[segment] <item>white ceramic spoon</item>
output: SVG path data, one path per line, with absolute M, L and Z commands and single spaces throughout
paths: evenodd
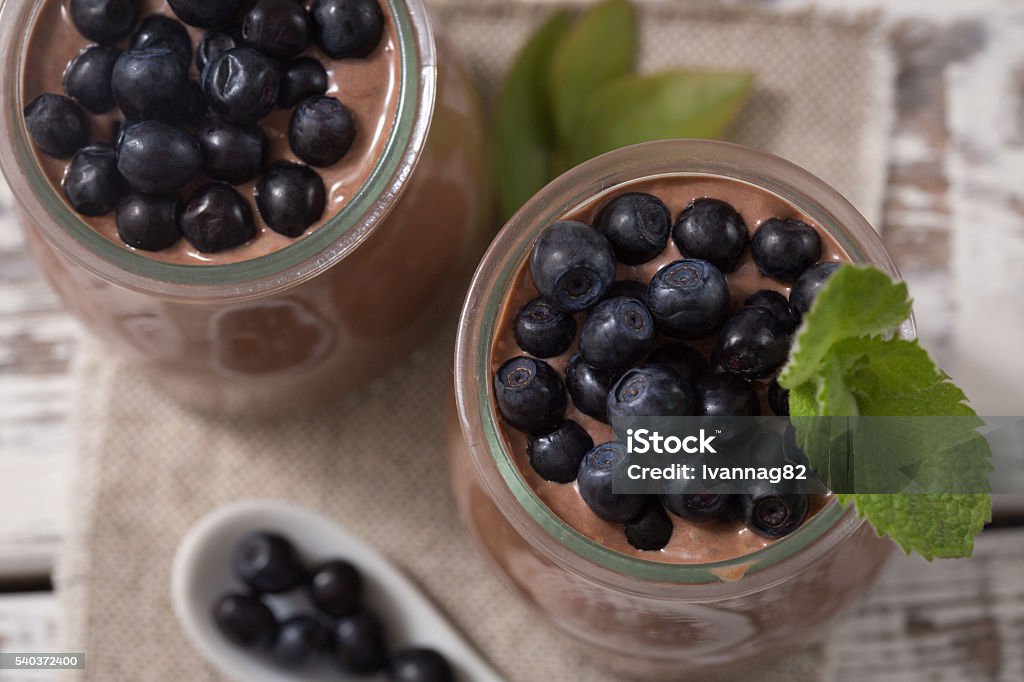
M 296 673 L 275 667 L 268 657 L 241 649 L 227 640 L 216 628 L 212 619 L 212 607 L 218 596 L 241 587 L 231 573 L 230 556 L 236 541 L 251 530 L 271 530 L 288 537 L 309 564 L 332 558 L 346 558 L 359 568 L 364 577 L 365 603 L 381 617 L 392 651 L 412 645 L 432 648 L 445 656 L 455 669 L 458 682 L 499 682 L 503 680 L 484 660 L 413 583 L 378 552 L 339 525 L 310 510 L 276 500 L 251 500 L 230 504 L 200 519 L 183 538 L 174 559 L 171 580 L 172 605 L 180 624 L 196 649 L 225 675 L 241 682 L 313 682 L 352 679 L 326 660 Z M 309 602 L 301 596 L 272 598 L 271 607 L 300 606 L 309 611 Z M 357 679 L 372 682 L 386 679 L 384 674 Z

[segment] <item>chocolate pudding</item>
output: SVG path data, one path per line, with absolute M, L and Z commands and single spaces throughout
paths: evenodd
M 322 63 L 327 75 L 326 95 L 339 99 L 353 114 L 357 133 L 350 149 L 337 163 L 313 169 L 322 177 L 326 201 L 321 217 L 295 238 L 269 228 L 256 206 L 255 193 L 258 178 L 241 183 L 234 188 L 249 202 L 256 229 L 255 236 L 241 245 L 212 253 L 200 251 L 186 239 L 178 239 L 172 246 L 159 250 L 137 249 L 127 245 L 119 238 L 113 210 L 101 216 L 81 216 L 93 229 L 111 241 L 146 257 L 170 263 L 198 265 L 214 265 L 250 260 L 284 248 L 318 229 L 346 206 L 365 183 L 381 157 L 395 123 L 401 77 L 394 23 L 386 3 L 381 3 L 386 24 L 378 46 L 365 58 L 332 59 L 317 47 L 312 40 L 299 57 L 312 57 Z M 64 71 L 71 60 L 93 42 L 83 37 L 71 20 L 68 0 L 45 0 L 30 30 L 23 79 L 23 101 L 27 103 L 44 93 L 64 94 Z M 289 123 L 294 107 L 277 106 L 258 123 L 268 139 L 265 167 L 276 161 L 302 162 L 290 148 L 288 137 Z M 126 118 L 117 106 L 99 115 L 86 111 L 90 142 L 105 142 L 116 146 L 116 124 Z M 70 159 L 53 158 L 35 148 L 36 156 L 55 192 L 66 202 L 61 186 Z M 138 0 L 139 25 L 149 16 L 160 15 L 178 19 L 165 0 Z M 208 31 L 182 23 L 192 40 L 193 56 L 189 63 L 188 77 L 195 81 L 201 76 L 193 52 Z M 210 179 L 202 172 L 178 193 L 183 199 Z M 127 49 L 132 35 L 115 43 L 118 48 Z M 239 11 L 239 18 L 250 4 L 243 3 Z
M 670 540 L 665 547 L 654 551 L 635 548 L 627 541 L 622 524 L 602 520 L 583 502 L 577 482 L 559 483 L 546 480 L 533 469 L 527 455 L 528 435 L 501 420 L 501 433 L 520 473 L 540 498 L 558 517 L 587 537 L 617 552 L 653 561 L 690 564 L 716 562 L 740 557 L 778 541 L 754 533 L 740 520 L 691 520 L 669 513 L 673 528 Z M 814 227 L 821 240 L 820 262 L 839 262 L 849 260 L 841 247 L 807 216 L 791 204 L 764 189 L 727 178 L 680 176 L 639 180 L 616 188 L 613 194 L 605 194 L 572 210 L 560 219 L 593 224 L 602 208 L 628 192 L 646 193 L 663 201 L 673 221 L 696 200 L 708 198 L 724 201 L 738 211 L 751 237 L 765 219 L 796 219 Z M 507 359 L 524 354 L 513 334 L 518 312 L 539 294 L 531 275 L 529 261 L 522 262 L 503 305 L 496 331 L 491 364 L 495 373 Z M 745 300 L 757 291 L 776 290 L 788 298 L 792 285 L 761 274 L 747 246 L 733 271 L 725 273 L 733 311 L 742 308 Z M 615 281 L 627 280 L 647 285 L 658 270 L 686 256 L 670 238 L 661 253 L 645 263 L 633 265 L 617 264 Z M 596 445 L 616 439 L 609 424 L 582 412 L 570 399 L 565 418 L 582 425 Z M 567 351 L 543 359 L 563 377 L 570 358 L 580 349 L 575 338 Z M 772 414 L 767 395 L 769 379 L 756 379 L 751 382 L 760 398 L 762 414 Z M 709 359 L 714 349 L 717 333 L 687 342 Z M 809 517 L 824 505 L 824 497 L 813 496 L 809 506 Z M 660 334 L 652 351 L 675 340 Z M 578 327 L 586 314 L 576 313 Z

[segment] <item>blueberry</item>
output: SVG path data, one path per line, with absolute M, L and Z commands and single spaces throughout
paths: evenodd
M 494 378 L 495 397 L 500 412 L 507 422 L 516 429 L 531 434 L 548 433 L 561 423 L 567 406 L 564 387 L 558 374 L 545 361 L 525 356 L 519 356 L 506 361 L 497 371 Z
M 789 282 L 796 280 L 802 273 L 819 259 L 821 251 L 820 237 L 814 228 L 799 220 L 771 218 L 763 222 L 755 232 L 751 242 L 751 248 L 754 261 L 761 273 L 778 280 Z
M 622 373 L 620 369 L 604 370 L 595 368 L 587 364 L 578 353 L 570 358 L 565 371 L 567 389 L 577 409 L 581 412 L 600 421 L 607 422 L 607 403 L 608 395 Z
M 362 58 L 368 56 L 380 42 L 384 27 L 384 16 L 377 0 L 314 0 L 310 9 L 314 35 L 317 45 L 329 56 L 335 59 L 350 58 Z
M 614 280 L 616 265 L 613 249 L 607 238 L 595 229 L 583 223 L 572 221 L 560 221 L 549 226 L 537 238 L 531 253 L 531 272 L 534 283 L 542 296 L 567 312 L 579 312 L 593 305 L 603 297 Z
M 117 47 L 93 45 L 82 50 L 68 65 L 64 73 L 63 84 L 65 93 L 76 100 L 84 108 L 94 114 L 100 114 L 110 110 L 115 104 L 111 88 L 111 80 L 114 64 L 121 53 Z
M 840 264 L 835 262 L 823 262 L 815 265 L 808 269 L 795 283 L 790 293 L 789 301 L 794 314 L 799 322 L 810 309 L 817 294 L 834 272 L 839 268 Z
M 186 239 L 200 252 L 211 253 L 238 246 L 252 239 L 256 234 L 252 213 L 249 203 L 229 185 L 222 183 L 210 183 L 197 188 L 187 200 L 180 217 L 180 227 Z
M 791 336 L 785 325 L 766 308 L 743 308 L 730 318 L 723 327 L 719 336 L 716 348 L 717 358 L 724 369 L 747 379 L 764 378 L 779 368 L 786 361 L 791 343 Z
M 200 75 L 203 72 L 207 64 L 213 61 L 224 53 L 239 46 L 241 43 L 230 34 L 210 31 L 206 33 L 199 42 L 195 52 L 195 62 Z
M 607 399 L 607 415 L 613 420 L 618 417 L 690 416 L 694 414 L 695 402 L 691 387 L 670 367 L 663 365 L 648 365 L 628 370 L 614 386 Z
M 240 0 L 168 0 L 168 3 L 175 14 L 186 24 L 206 29 L 219 29 L 230 23 L 240 3 Z
M 50 156 L 57 158 L 68 158 L 88 142 L 88 127 L 85 114 L 77 103 L 68 97 L 47 93 L 40 95 L 25 107 L 24 112 L 26 128 L 40 150 Z
M 309 615 L 299 614 L 281 623 L 270 651 L 271 657 L 276 664 L 286 668 L 294 669 L 303 667 L 311 663 L 317 655 L 324 651 L 329 638 L 327 629 L 315 618 Z
M 309 584 L 310 597 L 315 606 L 323 613 L 329 616 L 338 617 L 350 615 L 358 610 L 362 593 L 362 578 L 357 568 L 347 561 L 340 559 L 333 559 L 320 564 L 311 573 Z
M 82 148 L 74 156 L 64 175 L 63 188 L 66 197 L 78 213 L 88 216 L 96 216 L 103 215 L 113 210 L 124 189 L 125 182 L 117 169 L 117 154 L 109 144 L 95 143 Z
M 189 80 L 186 87 L 186 94 L 185 105 L 181 115 L 180 122 L 185 125 L 191 127 L 195 127 L 201 124 L 205 120 L 208 110 L 208 106 L 204 92 L 198 82 L 194 80 Z
M 618 441 L 610 441 L 597 446 L 585 455 L 580 467 L 577 480 L 580 495 L 589 508 L 600 518 L 606 521 L 616 523 L 628 523 L 637 519 L 644 512 L 646 504 L 646 496 L 638 494 L 617 494 L 613 492 L 613 478 L 615 470 L 626 463 L 628 455 L 626 446 Z
M 215 604 L 213 610 L 213 619 L 220 632 L 234 644 L 247 648 L 262 648 L 270 645 L 275 635 L 277 625 L 273 613 L 260 599 L 254 596 L 233 593 L 222 596 Z
M 651 349 L 655 336 L 654 322 L 645 305 L 636 299 L 622 297 L 603 300 L 591 311 L 582 324 L 579 339 L 580 355 L 587 364 L 600 369 L 609 369 L 626 367 L 640 360 Z
M 616 280 L 608 289 L 605 294 L 604 298 L 627 297 L 636 299 L 642 302 L 646 300 L 647 285 L 643 283 L 632 280 Z
M 266 531 L 253 531 L 239 539 L 232 551 L 232 568 L 237 578 L 253 590 L 260 593 L 282 593 L 298 587 L 304 579 L 304 572 L 295 549 L 289 540 L 279 534 Z
M 660 346 L 652 350 L 648 358 L 648 363 L 667 365 L 673 369 L 688 383 L 693 384 L 703 376 L 708 370 L 708 362 L 701 353 L 688 344 L 679 342 L 672 342 Z
M 440 653 L 431 649 L 421 648 L 410 648 L 398 652 L 393 656 L 389 665 L 388 678 L 390 682 L 455 682 L 455 674 L 450 664 Z
M 717 267 L 707 261 L 695 259 L 682 259 L 665 266 L 654 275 L 648 288 L 647 305 L 659 327 L 665 334 L 682 339 L 694 339 L 706 336 L 717 330 L 727 318 L 730 310 L 730 299 L 728 287 L 725 277 Z
M 515 320 L 514 336 L 519 347 L 528 353 L 541 358 L 548 358 L 560 355 L 566 351 L 571 345 L 576 333 L 576 322 L 572 316 L 557 309 L 541 297 L 527 303 L 518 313 Z
M 303 5 L 293 0 L 256 0 L 244 17 L 241 30 L 242 36 L 246 43 L 271 57 L 278 59 L 288 59 L 298 56 L 306 47 L 308 40 L 308 16 Z
M 736 267 L 749 241 L 747 226 L 738 212 L 728 203 L 714 199 L 697 199 L 681 212 L 673 228 L 672 237 L 680 252 L 689 257 L 702 259 L 710 262 L 724 272 L 732 272 Z
M 635 548 L 644 551 L 655 551 L 663 549 L 668 543 L 673 532 L 673 525 L 664 508 L 655 498 L 651 498 L 648 502 L 646 509 L 640 517 L 634 521 L 625 525 L 624 531 L 629 544 Z
M 617 259 L 626 265 L 635 265 L 652 260 L 663 251 L 667 243 L 671 225 L 671 218 L 668 210 L 662 201 L 650 194 L 631 192 L 615 198 L 601 209 L 595 222 L 594 227 L 608 238 L 612 245 Z
M 568 483 L 576 479 L 580 463 L 587 452 L 595 446 L 588 432 L 572 420 L 567 420 L 550 433 L 530 436 L 527 445 L 527 453 L 531 466 L 545 480 L 560 483 Z
M 183 24 L 169 17 L 155 14 L 147 17 L 142 23 L 132 39 L 130 47 L 136 49 L 142 49 L 154 47 L 161 47 L 170 49 L 177 55 L 187 73 L 192 59 L 192 42 L 187 30 Z
M 171 246 L 179 240 L 181 233 L 178 223 L 178 218 L 181 208 L 181 202 L 175 196 L 158 196 L 139 193 L 130 193 L 122 198 L 117 207 L 116 220 L 118 234 L 124 243 L 135 248 L 148 251 L 159 251 Z
M 698 493 L 696 494 L 662 494 L 660 498 L 661 502 L 669 511 L 678 516 L 692 520 L 705 520 L 720 517 L 732 504 L 734 496 L 730 495 L 707 493 Z
M 131 124 L 131 123 L 123 119 L 115 119 L 110 126 L 112 144 L 116 150 L 119 146 L 123 138 L 124 132 Z
M 71 20 L 81 35 L 90 40 L 103 44 L 115 43 L 129 34 L 138 20 L 138 11 L 135 0 L 71 0 L 70 5 Z
M 258 51 L 248 47 L 237 47 L 222 53 L 206 65 L 202 75 L 201 84 L 210 106 L 218 115 L 236 124 L 247 125 L 255 123 L 268 114 L 275 106 L 280 85 L 280 69 L 278 64 Z
M 743 508 L 745 524 L 753 532 L 770 539 L 778 538 L 789 534 L 798 528 L 808 516 L 808 500 L 806 495 L 798 494 L 768 494 L 755 496 L 749 495 L 743 496 Z
M 333 659 L 342 670 L 353 675 L 367 675 L 384 669 L 388 661 L 384 634 L 379 619 L 370 612 L 365 610 L 339 618 L 334 625 L 334 636 Z
M 744 306 L 765 308 L 773 313 L 784 325 L 790 332 L 795 331 L 798 324 L 797 320 L 787 298 L 776 290 L 765 289 L 756 292 L 748 297 L 744 302 Z
M 325 192 L 323 180 L 317 172 L 307 166 L 285 161 L 277 161 L 262 175 L 256 189 L 256 200 L 259 211 L 267 225 L 276 231 L 290 237 L 297 237 L 319 220 L 323 213 L 325 205 Z
M 355 120 L 350 110 L 334 97 L 324 96 L 313 96 L 302 101 L 294 110 L 289 125 L 288 137 L 290 148 L 300 159 L 313 166 L 324 167 L 334 164 L 348 153 L 356 136 L 356 127 Z
M 328 85 L 327 73 L 320 61 L 311 57 L 302 57 L 286 64 L 283 69 L 278 99 L 278 105 L 284 108 L 294 107 L 303 100 L 309 97 L 322 95 L 326 92 Z
M 238 185 L 257 178 L 262 170 L 267 156 L 268 144 L 267 136 L 258 125 L 240 126 L 216 117 L 208 117 L 196 131 L 196 137 L 202 150 L 203 168 L 211 178 Z
M 115 62 L 111 78 L 111 86 L 114 99 L 127 119 L 139 121 L 158 119 L 168 121 L 178 121 L 185 107 L 188 81 L 187 74 L 178 56 L 171 48 L 158 46 L 149 48 L 130 49 L 121 54 Z
M 773 412 L 779 416 L 789 416 L 789 389 L 782 388 L 776 379 L 772 379 L 768 386 L 767 394 L 769 404 Z
M 132 187 L 143 192 L 158 194 L 170 194 L 191 181 L 201 167 L 201 151 L 198 143 L 192 135 L 177 126 L 158 121 L 145 121 L 131 125 L 126 128 L 118 145 L 118 169 Z
M 695 385 L 697 412 L 703 416 L 746 417 L 759 416 L 761 412 L 758 395 L 749 382 L 731 373 L 708 374 Z

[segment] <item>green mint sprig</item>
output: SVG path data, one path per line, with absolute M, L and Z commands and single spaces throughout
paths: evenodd
M 873 433 L 871 438 L 855 440 L 857 462 L 884 466 L 902 454 L 915 463 L 915 480 L 936 482 L 956 471 L 958 489 L 988 490 L 986 475 L 991 470 L 989 446 L 975 430 L 983 423 L 966 403 L 966 396 L 935 364 L 919 343 L 899 338 L 893 332 L 911 313 L 905 284 L 892 282 L 887 275 L 872 267 L 841 266 L 819 293 L 800 330 L 787 363 L 779 377 L 779 383 L 790 390 L 790 412 L 797 429 L 797 438 L 814 468 L 826 466 L 830 436 L 814 425 L 830 423 L 799 418 L 827 416 L 950 416 L 958 419 L 928 421 L 929 428 L 905 429 L 906 420 L 892 420 L 899 433 Z M 914 550 L 926 558 L 971 556 L 974 538 L 991 517 L 988 494 L 920 494 L 838 494 L 841 504 L 855 503 L 858 514 L 867 518 L 879 534 L 891 537 L 908 554 Z M 898 450 L 884 451 L 878 443 L 898 443 Z M 889 421 L 876 420 L 871 427 L 884 430 Z M 964 446 L 951 451 L 948 443 L 960 443 Z M 958 460 L 948 461 L 953 452 Z
M 638 44 L 635 10 L 629 0 L 605 0 L 586 10 L 575 23 L 565 11 L 554 12 L 522 48 L 504 82 L 494 115 L 492 163 L 501 221 L 506 219 L 556 175 L 579 163 L 616 148 L 645 141 L 684 137 L 716 137 L 722 134 L 739 109 L 753 84 L 750 73 L 709 73 L 674 70 L 645 76 L 632 73 Z

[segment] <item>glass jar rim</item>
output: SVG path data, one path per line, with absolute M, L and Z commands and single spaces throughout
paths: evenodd
M 367 179 L 344 207 L 312 233 L 277 251 L 233 264 L 195 265 L 162 262 L 124 248 L 103 237 L 71 210 L 46 178 L 35 157 L 23 118 L 22 70 L 25 66 L 29 32 L 44 4 L 53 0 L 8 0 L 0 5 L 0 51 L 5 65 L 0 77 L 0 91 L 9 102 L 0 116 L 0 134 L 11 142 L 0 154 L 0 166 L 21 208 L 59 252 L 100 278 L 123 287 L 167 299 L 208 302 L 251 299 L 289 288 L 314 277 L 348 255 L 377 229 L 401 195 L 422 154 L 435 106 L 437 74 L 436 43 L 424 0 L 385 0 L 395 27 L 399 63 L 397 108 L 383 151 Z
M 745 576 L 759 573 L 771 580 L 769 568 L 802 553 L 814 557 L 857 530 L 864 522 L 851 507 L 843 508 L 835 498 L 796 531 L 777 542 L 743 556 L 717 562 L 686 564 L 658 562 L 619 553 L 583 535 L 551 511 L 522 476 L 500 431 L 491 396 L 490 357 L 498 318 L 511 282 L 522 266 L 537 235 L 543 228 L 584 203 L 596 202 L 626 184 L 644 178 L 687 175 L 718 176 L 745 182 L 776 194 L 796 207 L 827 231 L 856 263 L 871 263 L 897 279 L 901 276 L 877 233 L 846 199 L 820 179 L 796 165 L 768 153 L 725 142 L 689 139 L 656 141 L 618 149 L 584 163 L 558 177 L 532 197 L 502 228 L 484 255 L 469 288 L 459 325 L 455 356 L 455 394 L 460 427 L 484 489 L 513 527 L 549 559 L 575 571 L 590 570 L 594 579 L 614 582 L 634 578 L 665 584 L 699 584 L 729 582 L 738 571 Z M 912 339 L 916 334 L 912 317 L 900 328 L 900 336 Z M 566 560 L 565 549 L 586 560 L 587 570 Z

